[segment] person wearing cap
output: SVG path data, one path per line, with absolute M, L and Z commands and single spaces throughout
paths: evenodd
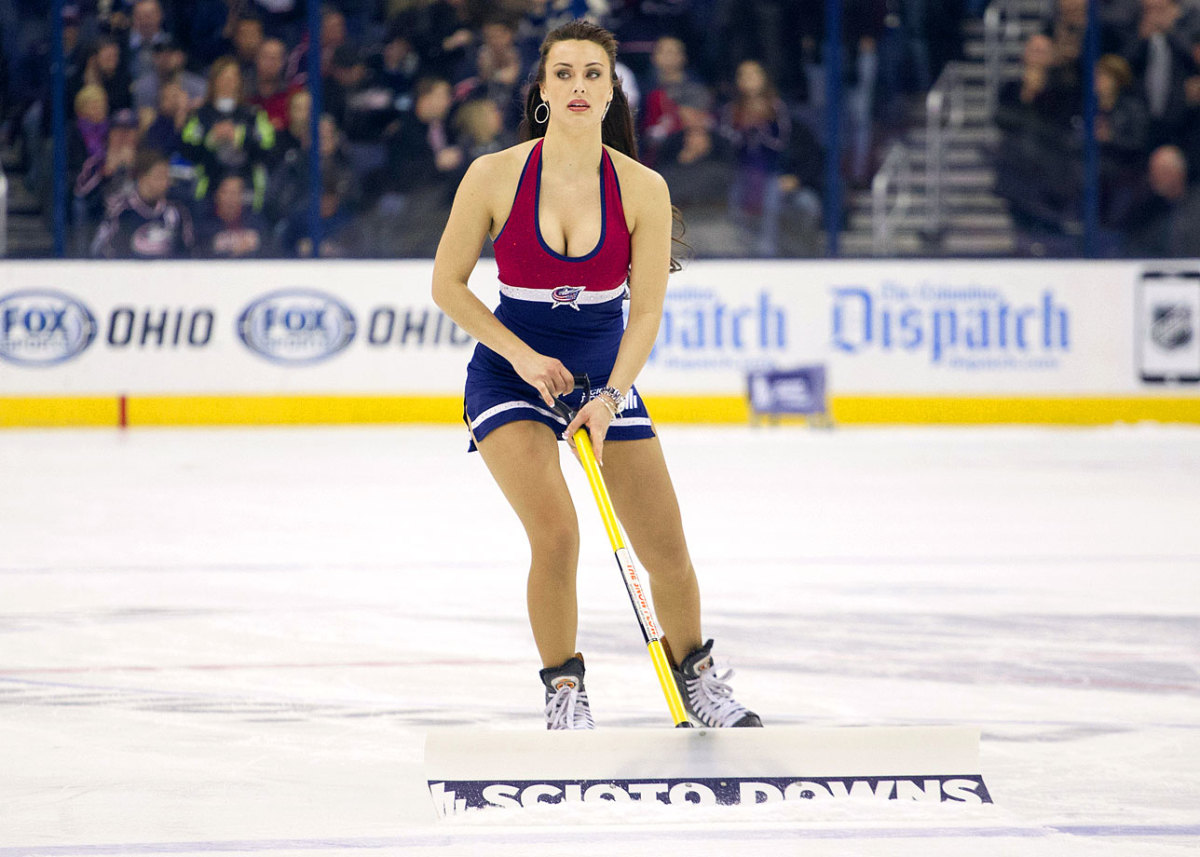
M 139 113 L 157 108 L 159 89 L 166 83 L 175 82 L 183 89 L 192 107 L 197 107 L 203 102 L 207 89 L 207 84 L 203 77 L 186 69 L 187 54 L 172 36 L 166 36 L 154 43 L 151 53 L 152 65 L 150 71 L 134 79 L 132 86 L 133 105 Z
M 107 124 L 107 138 L 105 148 L 88 157 L 81 166 L 73 186 L 73 214 L 75 219 L 77 240 L 76 249 L 81 255 L 86 246 L 85 242 L 103 215 L 106 201 L 121 193 L 128 191 L 132 183 L 131 176 L 140 135 L 139 122 L 132 108 L 123 108 L 113 113 Z

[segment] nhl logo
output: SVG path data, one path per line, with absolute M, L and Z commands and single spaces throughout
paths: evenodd
M 581 294 L 585 291 L 585 287 L 569 286 L 561 286 L 551 291 L 552 305 L 552 309 L 556 309 L 563 306 L 568 306 L 579 312 L 578 300 Z
M 1192 341 L 1194 333 L 1191 308 L 1185 304 L 1156 304 L 1151 311 L 1150 337 L 1155 344 L 1167 351 L 1183 348 Z

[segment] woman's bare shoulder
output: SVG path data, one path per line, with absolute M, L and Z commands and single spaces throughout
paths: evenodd
M 479 180 L 491 183 L 501 182 L 508 176 L 518 176 L 528 157 L 529 152 L 537 141 L 526 141 L 496 152 L 480 156 L 471 163 L 469 171 Z
M 667 184 L 660 174 L 630 157 L 611 147 L 606 146 L 621 185 L 623 198 L 630 190 L 634 195 L 634 199 L 643 199 L 655 200 L 668 195 Z

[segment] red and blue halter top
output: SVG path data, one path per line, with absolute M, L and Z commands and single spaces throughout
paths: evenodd
M 631 257 L 630 235 L 625 219 L 617 174 L 608 151 L 602 149 L 599 173 L 602 227 L 598 245 L 583 256 L 565 256 L 548 247 L 541 233 L 538 218 L 542 170 L 542 139 L 533 145 L 526 160 L 508 218 L 493 242 L 500 286 L 500 303 L 494 315 L 535 351 L 559 359 L 572 373 L 587 373 L 595 388 L 606 383 L 616 358 L 624 329 L 623 305 Z M 538 419 L 554 427 L 558 418 L 547 409 L 534 389 L 520 378 L 506 360 L 480 342 L 468 366 L 466 390 L 466 417 L 477 439 L 511 419 Z M 637 432 L 629 437 L 652 435 L 648 417 L 631 409 L 610 427 L 610 433 Z
M 571 257 L 557 253 L 547 245 L 541 233 L 538 218 L 542 172 L 542 139 L 529 152 L 508 218 L 493 243 L 501 288 L 496 316 L 534 350 L 561 360 L 573 372 L 606 377 L 613 363 L 623 330 L 622 299 L 625 295 L 630 262 L 630 235 L 625 219 L 616 172 L 608 152 L 602 149 L 599 174 L 602 226 L 598 244 L 586 255 Z M 495 356 L 511 372 L 507 362 Z

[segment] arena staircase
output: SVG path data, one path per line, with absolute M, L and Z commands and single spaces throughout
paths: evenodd
M 1037 30 L 1046 8 L 1045 0 L 995 0 L 982 20 L 965 23 L 964 60 L 948 63 L 924 101 L 910 112 L 907 130 L 891 143 L 870 188 L 853 193 L 847 200 L 849 228 L 840 235 L 842 256 L 1004 256 L 1014 252 L 1014 231 L 1006 202 L 994 194 L 993 153 L 1000 139 L 992 120 L 996 93 L 1001 83 L 1020 74 L 1022 46 L 1029 35 Z

